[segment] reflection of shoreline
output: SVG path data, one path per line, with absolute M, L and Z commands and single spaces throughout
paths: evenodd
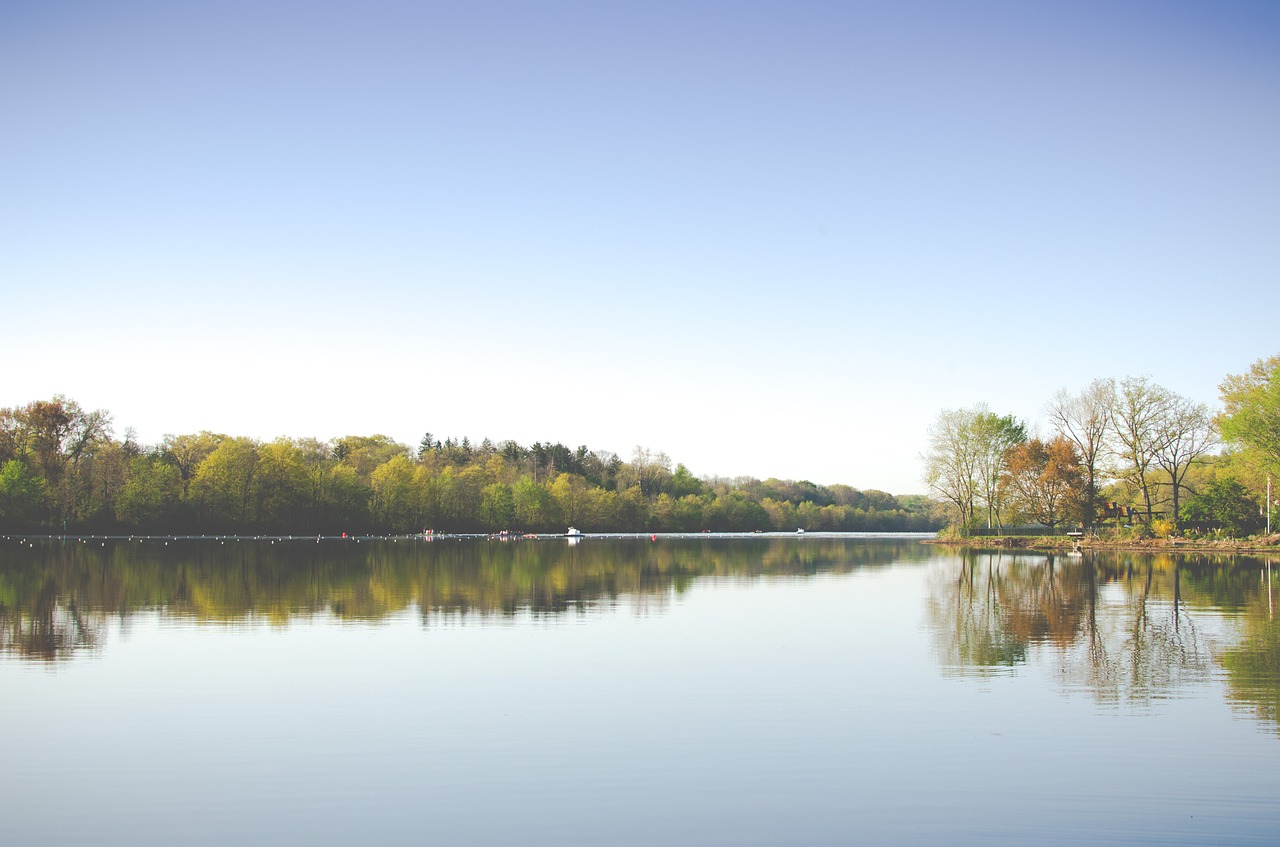
M 1115 551 L 1074 557 L 1024 551 L 966 553 L 934 561 L 925 613 L 933 636 L 935 655 L 946 675 L 981 677 L 1016 673 L 1019 666 L 1052 665 L 1065 691 L 1086 690 L 1101 704 L 1147 706 L 1195 687 L 1209 685 L 1224 671 L 1225 696 L 1235 710 L 1257 717 L 1274 732 L 1280 732 L 1280 630 L 1275 621 L 1273 580 L 1278 576 L 1264 559 L 1237 556 L 1148 554 Z
M 928 556 L 914 541 L 822 538 L 744 538 L 732 542 L 697 538 L 651 542 L 648 537 L 567 544 L 561 539 L 544 543 L 508 543 L 479 539 L 405 543 L 402 539 L 279 543 L 225 539 L 174 544 L 121 540 L 93 544 L 56 541 L 0 545 L 0 650 L 35 659 L 56 660 L 99 645 L 101 622 L 149 609 L 200 622 L 232 622 L 258 618 L 279 626 L 324 612 L 344 620 L 376 620 L 417 608 L 424 622 L 441 615 L 565 615 L 630 596 L 646 610 L 704 577 L 805 577 L 820 573 L 839 573 Z
M 928 538 L 920 543 L 944 547 L 959 551 L 989 551 L 1020 550 L 1042 552 L 1064 552 L 1073 550 L 1077 545 L 1084 550 L 1098 552 L 1199 553 L 1270 555 L 1280 556 L 1280 533 L 1261 540 L 1240 540 L 1154 539 L 1127 541 L 1087 538 L 1078 539 L 1062 536 L 999 536 L 952 539 Z

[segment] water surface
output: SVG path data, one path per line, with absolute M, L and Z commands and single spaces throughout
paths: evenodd
M 800 538 L 543 541 L 127 542 L 0 544 L 0 786 L 5 844 L 313 843 L 590 844 L 1272 843 L 1280 815 L 1280 648 L 1267 561 L 1249 558 L 958 556 L 908 539 Z

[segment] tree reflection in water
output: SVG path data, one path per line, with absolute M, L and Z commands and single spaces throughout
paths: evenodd
M 1268 564 L 1250 557 L 1192 555 L 1086 554 L 1083 558 L 1016 553 L 969 553 L 940 563 L 931 576 L 926 615 L 934 637 L 936 654 L 946 673 L 979 676 L 1008 673 L 1034 660 L 1053 662 L 1065 690 L 1085 690 L 1103 704 L 1144 707 L 1161 698 L 1177 697 L 1191 686 L 1206 684 L 1219 674 L 1226 677 L 1227 695 L 1236 707 L 1265 720 L 1274 731 L 1280 730 L 1280 629 L 1274 621 L 1273 574 Z
M 1227 672 L 1228 697 L 1236 711 L 1252 715 L 1276 727 L 1280 735 L 1280 627 L 1275 618 L 1275 563 L 1269 559 L 1257 571 L 1259 588 L 1248 601 L 1242 619 L 1244 632 L 1239 642 L 1223 651 L 1221 661 Z
M 0 650 L 39 660 L 56 660 L 99 645 L 106 621 L 148 611 L 204 622 L 266 621 L 281 627 L 300 617 L 329 615 L 346 620 L 376 620 L 414 610 L 426 626 L 434 621 L 523 614 L 548 617 L 578 613 L 625 598 L 638 613 L 660 608 L 699 577 L 754 578 L 764 576 L 797 577 L 925 559 L 927 551 L 911 540 L 810 538 L 661 539 L 594 539 L 572 546 L 558 539 L 507 542 L 482 540 L 311 540 L 111 541 L 95 546 L 77 542 L 0 540 Z

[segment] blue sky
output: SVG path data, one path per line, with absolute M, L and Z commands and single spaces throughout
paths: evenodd
M 203 428 L 264 438 L 383 432 L 412 444 L 423 434 L 560 441 L 628 454 L 636 444 L 665 451 L 699 475 L 776 476 L 905 492 L 921 491 L 919 454 L 938 411 L 982 402 L 1035 423 L 1055 390 L 1138 374 L 1212 404 L 1221 378 L 1280 350 L 1276 321 L 1280 275 L 1280 8 L 1267 3 L 736 3 L 54 2 L 0 5 L 0 283 L 7 328 L 0 406 L 64 393 L 137 429 L 144 442 Z

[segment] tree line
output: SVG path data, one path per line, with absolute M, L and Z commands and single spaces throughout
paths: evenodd
M 1089 529 L 1111 521 L 1140 535 L 1166 535 L 1181 532 L 1214 533 L 1238 537 L 1260 530 L 1277 502 L 1265 503 L 1268 475 L 1280 475 L 1280 355 L 1256 362 L 1244 375 L 1228 375 L 1220 386 L 1222 408 L 1213 413 L 1207 405 L 1175 393 L 1145 376 L 1095 380 L 1078 393 L 1062 389 L 1046 404 L 1047 436 L 1030 433 L 1026 422 L 992 412 L 985 404 L 942 412 L 929 431 L 929 446 L 924 456 L 925 478 L 934 499 L 948 511 L 952 528 L 961 535 L 982 528 L 1001 532 L 1007 526 L 1038 524 L 1053 530 L 1069 524 Z
M 346 436 L 330 440 L 282 437 L 268 442 L 206 431 L 166 436 L 159 445 L 141 446 L 130 429 L 115 438 L 110 413 L 84 409 L 71 398 L 55 397 L 0 411 L 0 527 L 1 531 L 288 534 L 459 532 L 562 531 L 570 524 L 588 531 L 878 531 L 930 531 L 941 525 L 926 496 L 895 496 L 884 492 L 801 481 L 699 478 L 663 453 L 637 447 L 627 462 L 614 453 L 554 443 L 481 442 L 425 434 L 415 450 L 384 435 Z

